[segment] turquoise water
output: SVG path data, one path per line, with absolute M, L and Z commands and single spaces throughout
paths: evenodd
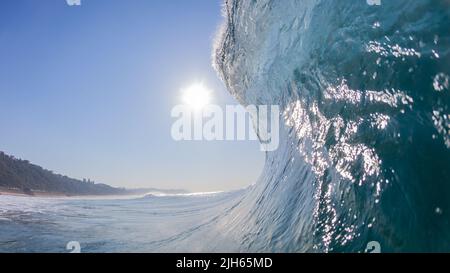
M 130 199 L 47 199 L 0 196 L 0 251 L 39 251 L 64 252 L 68 241 L 78 241 L 85 252 L 233 251 L 282 252 L 363 252 L 370 241 L 378 241 L 382 252 L 450 252 L 450 138 L 449 88 L 450 62 L 450 2 L 446 0 L 403 0 L 381 1 L 381 5 L 368 5 L 365 0 L 245 1 L 229 0 L 225 5 L 226 20 L 214 46 L 214 65 L 230 92 L 243 104 L 274 104 L 282 106 L 280 145 L 277 151 L 267 153 L 265 169 L 254 186 L 238 192 L 188 196 L 152 196 Z
M 231 231 L 241 243 L 240 249 L 247 251 L 361 252 L 369 241 L 379 241 L 382 251 L 402 252 L 419 251 L 450 252 L 450 114 L 449 110 L 450 40 L 450 2 L 445 0 L 381 1 L 381 5 L 368 5 L 366 1 L 286 1 L 227 1 L 226 9 L 227 19 L 214 51 L 215 66 L 230 91 L 242 104 L 279 104 L 283 108 L 281 146 L 276 152 L 268 153 L 265 170 L 259 181 L 233 213 L 233 219 L 237 219 Z

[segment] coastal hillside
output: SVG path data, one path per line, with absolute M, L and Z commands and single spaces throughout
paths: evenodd
M 39 166 L 32 164 L 28 161 L 15 158 L 0 151 L 0 187 L 4 189 L 17 190 L 31 195 L 36 192 L 57 193 L 67 195 L 107 195 L 126 194 L 129 192 L 125 189 L 112 187 L 105 184 L 97 184 L 93 182 L 84 180 L 82 181 L 58 174 L 56 174 Z

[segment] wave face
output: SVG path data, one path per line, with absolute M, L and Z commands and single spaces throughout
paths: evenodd
M 382 1 L 380 6 L 370 5 L 365 1 L 273 0 L 244 1 L 228 0 L 224 5 L 225 21 L 213 52 L 214 66 L 232 94 L 243 104 L 278 104 L 283 110 L 280 146 L 277 151 L 267 153 L 265 169 L 259 180 L 218 222 L 220 233 L 229 241 L 237 242 L 236 251 L 324 252 L 363 252 L 369 241 L 379 241 L 383 252 L 426 251 L 437 252 L 450 250 L 450 137 L 449 88 L 450 2 L 446 0 Z

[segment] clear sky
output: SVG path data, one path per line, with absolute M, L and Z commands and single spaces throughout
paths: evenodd
M 221 18 L 221 0 L 82 0 L 82 6 L 68 6 L 65 0 L 40 1 L 32 0 L 9 0 L 1 3 L 0 20 L 0 150 L 57 172 L 76 178 L 88 178 L 115 186 L 136 187 L 183 188 L 194 191 L 228 190 L 247 186 L 256 180 L 263 166 L 264 154 L 256 141 L 176 142 L 171 138 L 170 129 L 174 120 L 170 115 L 171 108 L 180 102 L 180 89 L 200 80 L 213 90 L 213 101 L 218 104 L 236 103 L 229 95 L 211 67 L 211 46 Z

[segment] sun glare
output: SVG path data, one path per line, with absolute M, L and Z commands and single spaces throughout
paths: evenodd
M 211 102 L 211 91 L 202 83 L 196 83 L 182 90 L 183 102 L 194 110 L 200 110 Z

